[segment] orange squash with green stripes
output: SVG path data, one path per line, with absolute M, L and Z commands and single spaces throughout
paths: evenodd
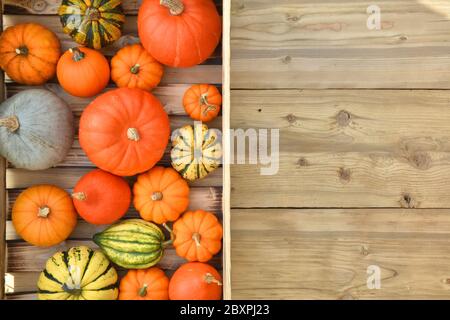
M 121 5 L 121 0 L 63 0 L 58 12 L 63 28 L 64 32 L 68 34 L 78 43 L 95 49 L 99 49 L 112 43 L 120 37 L 122 28 L 125 21 L 125 17 Z

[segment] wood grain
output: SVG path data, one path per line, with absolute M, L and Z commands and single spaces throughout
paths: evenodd
M 448 53 L 450 46 L 450 3 L 445 0 L 380 0 L 375 3 L 381 10 L 381 30 L 369 30 L 367 26 L 368 15 L 367 9 L 374 1 L 349 0 L 345 1 L 337 0 L 318 1 L 314 0 L 285 0 L 281 1 L 263 0 L 232 0 L 231 45 L 232 50 L 231 73 L 231 88 L 394 88 L 415 88 L 446 89 L 450 88 L 450 57 Z
M 61 2 L 61 0 L 4 0 L 3 3 L 5 7 L 5 14 L 25 14 L 48 15 L 56 15 Z M 138 10 L 143 0 L 122 0 L 122 7 L 126 15 L 137 15 Z M 215 0 L 216 7 L 218 8 L 220 14 L 222 10 L 222 0 Z
M 306 209 L 302 210 L 286 209 L 275 209 L 253 210 L 237 209 L 232 211 L 232 240 L 233 266 L 232 273 L 233 299 L 437 299 L 449 299 L 450 269 L 450 210 L 362 209 Z M 381 272 L 381 289 L 368 289 L 366 284 L 367 278 L 367 268 L 372 265 L 380 266 Z
M 194 210 L 201 209 L 215 213 L 216 215 L 221 216 L 222 210 L 222 187 L 191 187 L 190 192 L 189 198 L 190 202 L 189 206 L 189 210 Z M 8 189 L 7 192 L 7 220 L 11 219 L 12 208 L 16 200 L 20 193 L 24 191 L 24 189 Z M 139 217 L 139 213 L 135 209 L 133 205 L 131 205 L 130 208 L 125 217 L 130 218 L 135 218 Z M 6 237 L 9 241 L 17 238 L 12 237 L 11 233 L 7 233 Z M 72 193 L 72 188 L 67 188 L 69 189 L 65 189 L 68 193 Z
M 450 150 L 450 91 L 368 90 L 284 90 L 246 91 L 232 91 L 232 128 L 280 128 L 280 149 L 279 172 L 271 176 L 262 176 L 259 169 L 265 165 L 234 165 L 232 169 L 232 207 L 395 207 L 418 208 L 449 208 Z

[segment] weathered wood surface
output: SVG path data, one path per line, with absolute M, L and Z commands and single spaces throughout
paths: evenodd
M 450 49 L 450 2 L 445 0 L 384 0 L 376 1 L 346 0 L 284 0 L 280 1 L 266 0 L 232 0 L 231 43 L 232 52 L 231 71 L 231 88 L 431 88 L 450 88 L 450 57 L 448 53 Z M 369 30 L 367 26 L 368 17 L 367 8 L 375 3 L 381 10 L 381 30 Z
M 233 266 L 232 271 L 233 299 L 437 299 L 450 299 L 450 210 L 362 209 L 336 209 L 332 210 L 316 209 L 276 209 L 256 210 L 234 209 L 232 213 L 232 250 Z M 366 285 L 367 277 L 367 268 L 373 264 L 381 268 L 381 289 L 369 290 Z
M 189 202 L 190 200 L 189 210 L 194 210 L 201 209 L 212 212 L 221 217 L 222 209 L 222 187 L 192 187 L 190 190 Z M 7 219 L 10 220 L 11 216 L 12 208 L 16 199 L 19 195 L 25 189 L 11 189 L 7 191 Z M 125 217 L 128 218 L 135 218 L 139 217 L 139 214 L 132 204 L 130 208 Z M 17 239 L 9 233 L 6 238 L 9 240 Z M 65 189 L 68 193 L 72 193 L 72 188 Z
M 50 15 L 57 14 L 57 12 L 61 2 L 61 0 L 2 0 L 5 7 L 5 14 L 27 14 L 46 15 Z M 130 15 L 136 15 L 141 4 L 143 0 L 122 0 L 122 7 L 125 14 Z M 222 0 L 214 0 L 215 4 L 218 9 L 219 13 L 221 13 L 222 7 Z
M 232 128 L 280 128 L 280 153 L 279 172 L 272 176 L 260 176 L 260 165 L 234 165 L 232 169 L 232 207 L 396 207 L 419 208 L 450 208 L 450 106 L 450 91 L 336 90 L 264 90 L 232 91 Z

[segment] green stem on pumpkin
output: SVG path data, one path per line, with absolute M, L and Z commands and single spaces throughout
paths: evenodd
M 69 49 L 69 52 L 73 54 L 72 59 L 76 62 L 78 62 L 85 58 L 85 53 L 81 51 L 78 47 L 74 47 Z
M 138 293 L 140 297 L 144 297 L 147 295 L 147 291 L 148 285 L 146 283 L 139 289 Z

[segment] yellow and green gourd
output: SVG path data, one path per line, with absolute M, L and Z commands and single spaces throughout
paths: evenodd
M 38 299 L 43 300 L 116 300 L 118 296 L 118 276 L 116 271 L 102 252 L 93 250 L 83 245 L 78 247 L 74 247 L 66 251 L 55 253 L 47 262 L 45 267 L 38 280 Z
M 177 130 L 173 136 L 172 141 L 171 159 L 173 168 L 179 172 L 184 178 L 191 181 L 203 178 L 220 166 L 222 157 L 222 148 L 221 139 L 218 130 L 210 129 L 205 125 L 196 125 L 192 126 L 188 125 Z
M 121 0 L 62 0 L 58 13 L 65 33 L 69 34 L 76 42 L 82 45 L 97 49 L 107 46 L 116 40 L 120 37 L 122 28 L 125 21 L 125 17 L 121 5 Z
M 94 235 L 93 240 L 111 261 L 120 266 L 127 269 L 145 269 L 155 265 L 160 261 L 164 253 L 164 248 L 173 241 L 170 240 L 166 241 L 165 236 L 161 229 L 156 224 L 139 219 L 128 219 L 109 227 L 102 232 Z

